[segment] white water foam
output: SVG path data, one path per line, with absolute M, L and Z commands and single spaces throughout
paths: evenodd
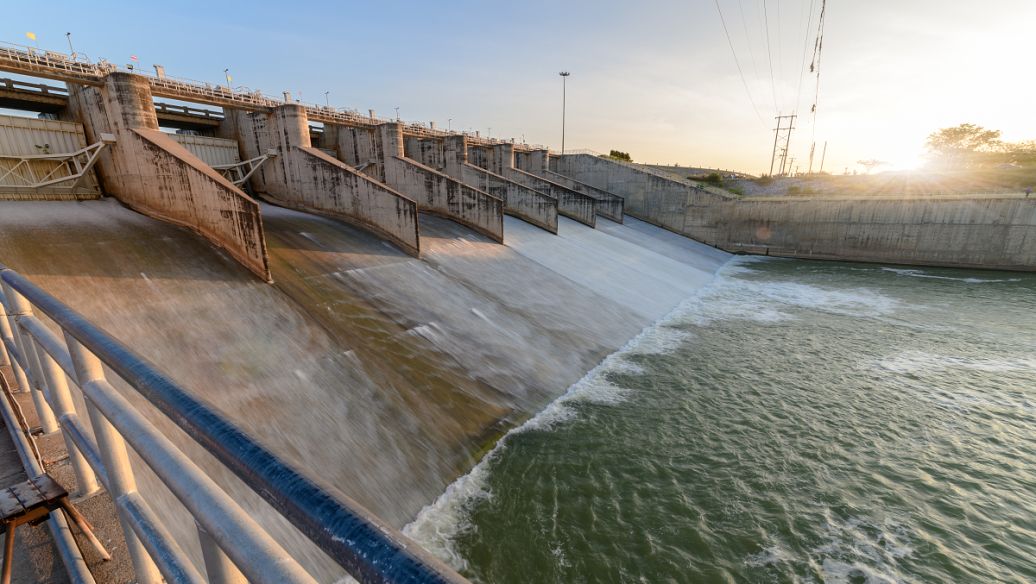
M 970 277 L 961 278 L 929 274 L 917 269 L 882 267 L 881 270 L 894 273 L 901 276 L 920 278 L 945 280 L 956 281 L 972 284 L 987 283 L 1010 282 L 1016 282 L 1021 281 L 1021 278 L 989 279 Z

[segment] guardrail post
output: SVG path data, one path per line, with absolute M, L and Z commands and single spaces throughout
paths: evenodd
M 29 335 L 36 348 L 42 371 L 50 390 L 50 396 L 51 405 L 60 422 L 67 415 L 75 416 L 75 406 L 66 379 L 65 373 L 58 365 L 54 358 L 48 353 Z M 77 497 L 86 497 L 98 491 L 99 485 L 95 474 L 75 443 L 67 432 L 63 432 L 64 442 L 75 473 L 78 488 Z
M 116 500 L 124 495 L 136 492 L 136 484 L 125 441 L 121 435 L 100 411 L 84 396 L 94 433 L 107 473 L 111 498 Z M 142 584 L 160 584 L 162 579 L 157 567 L 132 528 L 130 520 L 120 508 L 119 515 L 120 522 L 138 581 Z M 81 387 L 93 381 L 105 379 L 102 365 L 99 359 L 79 343 L 76 339 L 66 332 L 65 338 L 77 377 L 76 382 Z
M 31 315 L 32 311 L 28 301 L 6 283 L 2 285 L 8 306 L 7 320 L 9 329 L 13 334 L 15 344 L 24 361 L 23 367 L 28 366 L 28 371 L 23 372 L 32 376 L 25 387 L 30 391 L 43 432 L 49 434 L 59 430 L 58 425 L 45 394 L 47 390 L 35 352 L 35 348 L 30 342 L 26 342 L 26 336 L 17 324 L 17 318 L 21 315 Z
M 206 572 L 210 584 L 247 584 L 246 578 L 227 556 L 216 542 L 200 524 L 196 522 L 196 524 L 204 560 Z
M 8 361 L 14 374 L 17 386 L 17 392 L 26 392 L 30 391 L 30 387 L 22 365 L 14 354 L 9 351 L 13 348 L 17 351 L 17 343 L 13 336 L 11 325 L 13 318 L 8 312 L 7 307 L 9 303 L 4 292 L 7 286 L 0 286 L 0 321 L 0 342 L 4 343 L 4 352 L 8 357 Z M 15 346 L 13 347 L 7 347 L 8 342 Z

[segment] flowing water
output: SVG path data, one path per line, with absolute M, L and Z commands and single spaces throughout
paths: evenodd
M 478 582 L 1034 582 L 1036 575 L 1036 275 L 764 259 L 730 262 L 715 281 L 608 359 L 532 420 L 507 435 L 470 473 L 457 481 L 406 530 Z
M 335 221 L 264 205 L 262 209 L 275 285 L 266 285 L 192 233 L 143 217 L 109 200 L 77 203 L 33 202 L 0 204 L 0 261 L 18 270 L 138 351 L 284 458 L 329 487 L 349 495 L 393 525 L 402 527 L 459 476 L 467 472 L 501 435 L 543 409 L 589 369 L 708 282 L 728 255 L 634 220 L 621 225 L 602 220 L 597 231 L 563 218 L 556 236 L 508 217 L 505 222 L 507 245 L 499 245 L 445 219 L 421 217 L 422 259 L 414 259 L 366 232 Z M 322 582 L 337 582 L 342 571 L 289 527 L 198 446 L 127 387 L 119 386 L 134 403 L 273 533 Z M 151 504 L 196 561 L 200 560 L 194 523 L 171 494 L 137 461 L 138 481 Z

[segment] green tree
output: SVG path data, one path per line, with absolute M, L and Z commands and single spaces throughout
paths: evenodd
M 992 161 L 995 157 L 989 155 L 1002 151 L 1001 134 L 1000 130 L 991 130 L 969 123 L 965 123 L 955 127 L 944 128 L 930 134 L 927 140 L 926 145 L 936 163 L 951 168 L 968 168 L 982 165 L 983 163 Z
M 607 157 L 618 160 L 622 160 L 628 162 L 632 162 L 632 159 L 629 153 L 624 152 L 612 149 Z

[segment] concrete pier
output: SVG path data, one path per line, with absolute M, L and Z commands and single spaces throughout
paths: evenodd
M 504 200 L 486 192 L 471 187 L 443 173 L 405 157 L 402 126 L 396 123 L 378 125 L 384 159 L 385 182 L 415 198 L 418 202 L 421 210 L 446 217 L 464 225 L 498 242 L 503 243 L 503 222 Z
M 104 191 L 135 210 L 149 216 L 189 228 L 225 250 L 239 262 L 265 280 L 271 280 L 259 208 L 255 201 L 167 135 L 160 131 L 149 84 L 145 78 L 127 73 L 116 72 L 108 75 L 100 87 L 69 84 L 69 101 L 71 113 L 83 125 L 88 143 L 98 142 L 103 134 L 115 134 L 116 142 L 102 154 L 97 165 L 97 172 Z
M 312 146 L 305 108 L 297 105 L 284 105 L 270 111 L 244 112 L 227 109 L 225 114 L 227 127 L 222 133 L 238 136 L 243 158 L 252 158 L 270 150 L 276 151 L 277 156 L 259 169 L 251 178 L 252 188 L 263 197 L 280 206 L 321 214 L 347 221 L 369 230 L 394 243 L 409 254 L 417 255 L 420 250 L 418 231 L 417 204 L 413 199 L 361 173 L 317 148 Z
M 467 137 L 463 135 L 453 135 L 440 138 L 422 138 L 415 136 L 404 136 L 406 156 L 439 171 L 473 188 L 489 193 L 503 200 L 505 214 L 513 216 L 556 234 L 558 227 L 558 203 L 556 198 L 523 186 L 500 175 L 468 163 L 467 158 L 468 150 Z
M 624 199 L 620 196 L 596 187 L 575 180 L 550 170 L 549 165 L 549 154 L 547 150 L 536 150 L 525 152 L 515 152 L 515 167 L 538 176 L 544 179 L 561 185 L 574 191 L 590 196 L 596 200 L 596 211 L 598 215 L 619 223 L 623 223 L 624 211 Z
M 487 192 L 472 187 L 442 172 L 442 147 L 434 152 L 435 144 L 422 145 L 412 137 L 404 138 L 401 125 L 396 123 L 384 123 L 379 125 L 351 125 L 325 124 L 325 144 L 336 152 L 341 161 L 416 200 L 420 211 L 438 215 L 455 221 L 498 242 L 503 243 L 503 222 L 504 200 Z M 428 153 L 418 160 L 406 157 L 406 143 L 408 139 L 412 149 L 428 148 Z M 424 164 L 425 159 L 431 161 L 433 165 Z
M 597 202 L 594 198 L 567 188 L 562 185 L 521 170 L 514 166 L 514 148 L 512 144 L 500 144 L 490 147 L 469 147 L 469 158 L 475 165 L 495 173 L 528 188 L 550 195 L 558 201 L 558 213 L 591 227 L 596 226 Z

